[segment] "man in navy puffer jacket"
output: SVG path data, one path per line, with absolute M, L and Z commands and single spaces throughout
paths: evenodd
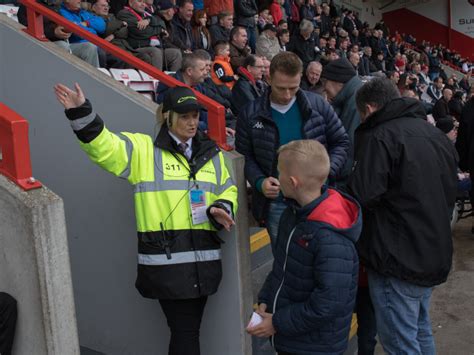
M 278 168 L 280 175 L 281 188 L 285 197 L 295 199 L 298 206 L 288 207 L 282 215 L 275 252 L 275 259 L 272 270 L 258 295 L 259 308 L 257 312 L 263 317 L 263 321 L 255 326 L 247 329 L 250 334 L 261 337 L 271 336 L 272 344 L 279 354 L 293 355 L 343 354 L 347 346 L 357 287 L 358 267 L 358 259 L 355 243 L 358 239 L 362 228 L 360 207 L 355 200 L 323 185 L 329 173 L 329 158 L 325 149 L 319 142 L 312 140 L 298 140 L 281 147 L 279 153 Z
M 331 106 L 319 95 L 299 89 L 303 68 L 302 61 L 292 52 L 283 52 L 276 55 L 272 60 L 270 67 L 270 82 L 271 88 L 262 96 L 251 102 L 241 109 L 237 120 L 236 139 L 236 150 L 245 156 L 245 176 L 253 188 L 252 193 L 252 211 L 255 219 L 259 222 L 265 222 L 272 242 L 272 250 L 274 249 L 280 216 L 286 205 L 280 193 L 278 174 L 276 167 L 278 147 L 294 140 L 305 139 L 313 139 L 318 141 L 326 147 L 330 158 L 330 179 L 334 180 L 341 172 L 345 163 L 350 143 L 343 125 Z

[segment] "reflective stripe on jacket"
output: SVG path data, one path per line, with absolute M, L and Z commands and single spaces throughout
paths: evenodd
M 180 153 L 178 153 L 166 127 L 162 127 L 155 143 L 149 135 L 127 133 L 115 134 L 109 131 L 103 124 L 101 119 L 90 110 L 88 115 L 72 120 L 73 129 L 81 141 L 81 146 L 93 162 L 117 176 L 128 180 L 134 187 L 135 210 L 138 235 L 138 273 L 136 287 L 144 297 L 170 299 L 196 298 L 216 292 L 221 278 L 221 256 L 220 245 L 222 241 L 216 234 L 215 220 L 193 225 L 189 192 L 193 189 L 198 189 L 204 192 L 207 207 L 219 202 L 230 208 L 230 214 L 236 213 L 237 205 L 237 189 L 225 165 L 224 157 L 215 144 L 199 132 L 193 140 L 193 154 L 190 162 Z M 67 112 L 68 117 L 74 116 L 71 112 Z M 89 127 L 90 133 L 84 132 Z

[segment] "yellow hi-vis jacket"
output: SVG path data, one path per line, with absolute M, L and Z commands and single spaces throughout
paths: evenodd
M 232 215 L 237 211 L 237 189 L 226 167 L 223 155 L 214 142 L 200 132 L 194 137 L 192 147 L 193 153 L 189 162 L 177 149 L 176 144 L 170 136 L 167 127 L 162 127 L 154 143 L 149 135 L 128 133 L 114 134 L 107 129 L 98 115 L 93 113 L 90 104 L 87 100 L 81 107 L 67 110 L 66 114 L 71 121 L 73 129 L 81 142 L 81 146 L 93 162 L 117 176 L 128 180 L 134 187 L 135 208 L 138 237 L 138 271 L 136 287 L 145 298 L 180 299 L 195 298 L 216 293 L 222 275 L 221 266 L 221 240 L 217 235 L 217 228 L 221 227 L 206 210 L 208 220 L 193 224 L 190 194 L 193 190 L 205 196 L 206 207 L 214 206 L 222 208 Z

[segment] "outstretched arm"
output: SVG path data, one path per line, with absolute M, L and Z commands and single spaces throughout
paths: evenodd
M 148 161 L 147 157 L 153 154 L 153 144 L 150 136 L 142 134 L 135 134 L 127 133 L 115 134 L 106 128 L 101 118 L 94 112 L 90 103 L 85 97 L 79 85 L 75 83 L 75 91 L 62 84 L 55 85 L 54 89 L 57 100 L 64 106 L 66 115 L 70 121 L 72 127 L 80 142 L 81 147 L 93 162 L 117 176 L 128 180 L 132 184 L 137 182 L 143 174 L 147 175 L 154 166 L 144 163 L 142 160 Z

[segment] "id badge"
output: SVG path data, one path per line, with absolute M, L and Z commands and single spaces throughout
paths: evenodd
M 207 208 L 205 192 L 202 190 L 197 189 L 195 190 L 191 190 L 189 195 L 190 197 L 190 201 L 192 217 L 192 221 L 193 225 L 195 225 L 203 223 L 208 222 L 208 218 L 206 212 Z

